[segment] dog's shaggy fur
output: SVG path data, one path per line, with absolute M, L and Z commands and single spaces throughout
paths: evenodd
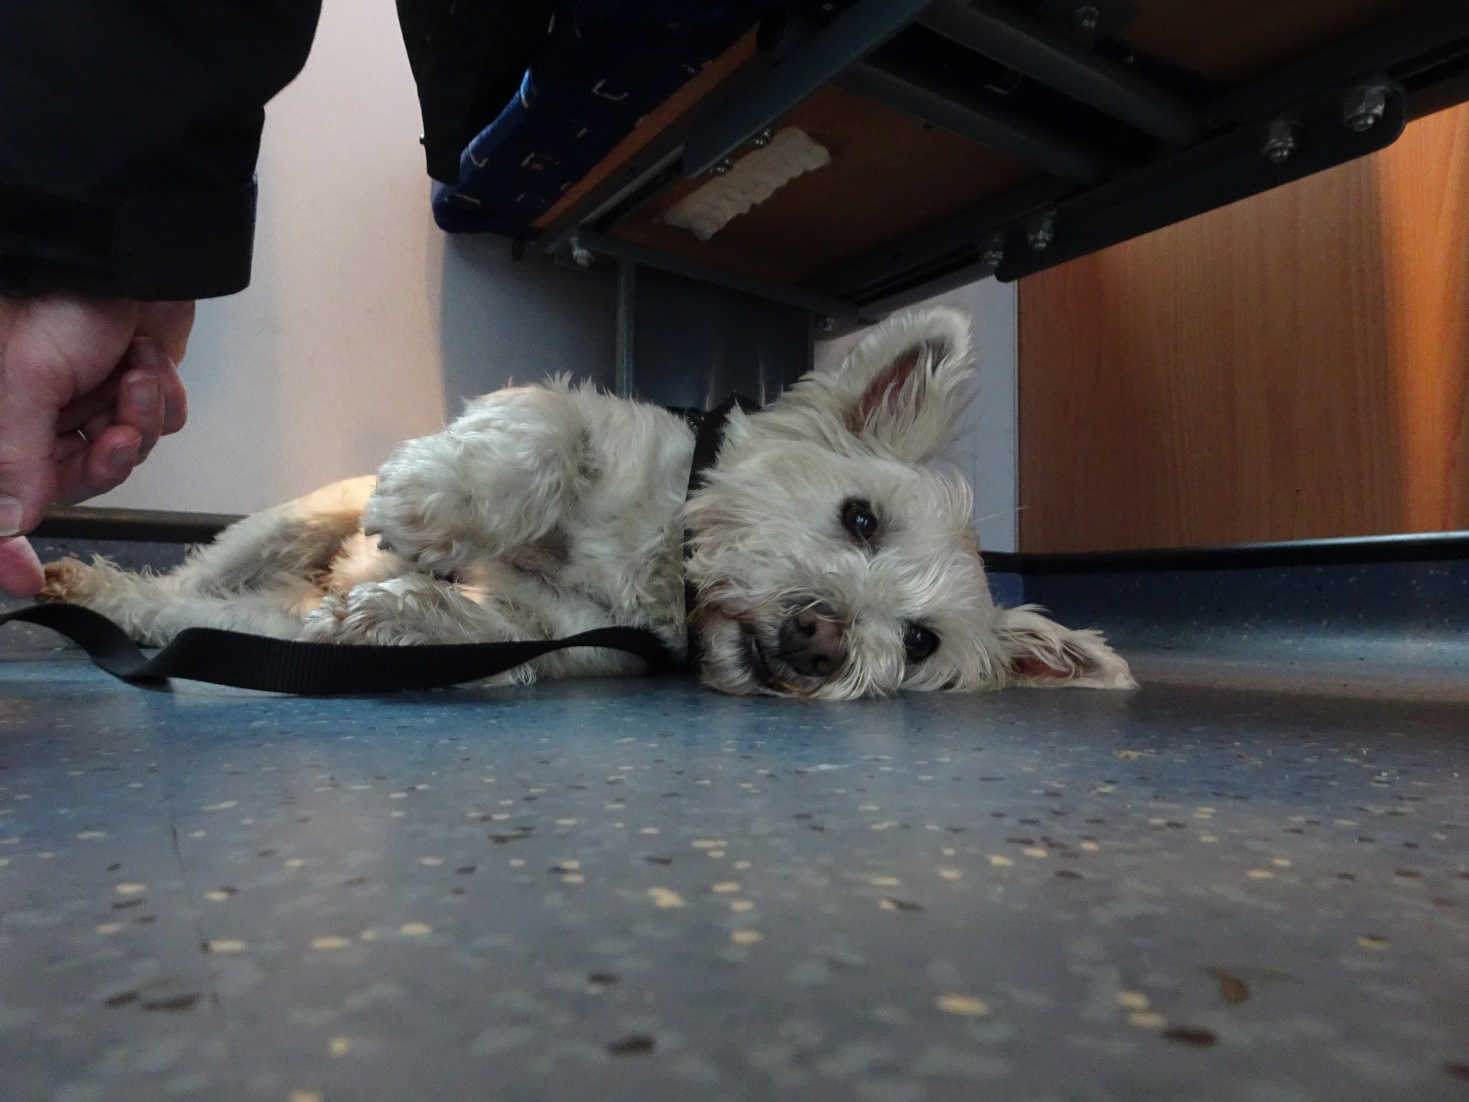
M 405 644 L 556 638 L 615 623 L 651 629 L 680 657 L 686 653 L 688 627 L 699 636 L 702 679 L 721 691 L 833 699 L 890 694 L 903 689 L 983 690 L 1014 684 L 1133 687 L 1127 664 L 1095 632 L 1068 630 L 1030 607 L 1001 610 L 992 602 L 971 521 L 972 495 L 965 483 L 927 470 L 960 414 L 969 366 L 968 324 L 954 311 L 932 310 L 899 316 L 869 333 L 834 371 L 809 373 L 760 413 L 732 412 L 715 463 L 686 502 L 694 434 L 676 414 L 556 379 L 543 386 L 503 389 L 476 400 L 444 431 L 402 444 L 374 477 L 346 481 L 240 521 L 167 576 L 122 572 L 104 561 L 50 563 L 45 597 L 81 603 L 112 617 L 143 643 L 162 645 L 187 626 L 214 626 L 319 642 Z M 639 660 L 603 649 L 576 648 L 555 652 L 505 676 L 519 680 L 635 673 Z M 685 577 L 696 600 L 685 609 Z

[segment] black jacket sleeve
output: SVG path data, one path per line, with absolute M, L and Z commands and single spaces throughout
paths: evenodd
M 256 190 L 254 172 L 266 102 L 299 72 L 311 47 L 320 0 L 3 0 L 0 11 L 0 293 L 36 293 L 61 290 L 142 299 L 189 299 L 233 293 L 249 283 Z
M 418 94 L 423 122 L 423 140 L 429 177 L 446 183 L 458 179 L 460 154 L 480 130 L 492 122 L 520 88 L 523 74 L 538 49 L 546 40 L 555 5 L 552 0 L 397 0 L 399 21 Z

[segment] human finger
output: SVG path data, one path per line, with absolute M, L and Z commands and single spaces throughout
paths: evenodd
M 164 401 L 158 373 L 155 369 L 139 367 L 125 371 L 119 383 L 116 410 L 116 423 L 134 428 L 140 437 L 139 462 L 146 458 L 163 432 L 164 422 Z M 131 357 L 131 362 L 138 362 L 137 357 Z
M 186 391 L 175 366 L 150 338 L 135 341 L 124 361 L 103 384 L 67 405 L 58 416 L 56 434 L 62 440 L 79 430 L 89 439 L 96 439 L 105 428 L 114 423 L 131 425 L 138 430 L 143 440 L 139 456 L 146 459 L 160 436 L 178 431 L 186 423 L 188 406 Z
M 55 500 L 57 504 L 72 504 L 105 493 L 123 483 L 140 461 L 141 436 L 133 426 L 111 425 L 81 450 L 64 449 L 54 458 L 56 483 Z
M 90 418 L 71 433 L 58 435 L 59 446 L 64 446 L 74 439 L 85 445 L 87 441 L 94 440 L 115 423 L 114 410 L 110 407 Z
M 0 593 L 27 598 L 35 596 L 44 584 L 44 574 L 36 553 L 25 537 L 0 539 Z
M 102 417 L 108 425 L 114 420 L 114 409 L 117 401 L 118 385 L 123 371 L 117 370 L 97 387 L 69 402 L 57 415 L 56 432 L 60 435 L 73 432 L 79 428 L 89 432 L 96 427 L 97 420 Z
M 152 301 L 141 304 L 137 330 L 138 335 L 156 340 L 164 353 L 165 363 L 160 369 L 160 381 L 163 391 L 165 411 L 164 434 L 170 434 L 182 428 L 187 416 L 187 395 L 177 368 L 185 357 L 196 311 L 194 301 Z
M 53 499 L 56 483 L 53 456 L 60 412 L 78 396 L 96 388 L 107 379 L 120 358 L 136 319 L 136 308 L 125 303 L 48 298 L 18 301 L 0 297 L 0 538 L 31 530 Z
M 156 373 L 163 401 L 163 416 L 162 433 L 166 435 L 174 433 L 183 428 L 187 420 L 188 410 L 187 391 L 178 370 L 177 361 L 166 353 L 162 365 Z
M 156 379 L 162 398 L 162 416 L 161 435 L 178 432 L 186 424 L 188 409 L 187 392 L 174 362 L 166 356 L 160 361 L 139 359 L 130 353 L 108 378 L 92 390 L 68 403 L 58 417 L 57 434 L 66 434 L 82 428 L 90 437 L 100 431 L 99 418 L 109 424 L 116 419 L 116 408 L 120 398 L 120 386 L 125 378 L 136 376 L 146 361 Z
M 70 433 L 59 435 L 53 453 L 53 461 L 58 464 L 69 461 L 76 455 L 88 449 L 92 438 L 101 434 L 112 423 L 108 420 L 95 425 L 90 435 L 85 429 L 78 429 Z
M 176 364 L 183 363 L 195 316 L 195 303 L 191 301 L 148 301 L 140 305 L 137 333 L 157 339 L 170 360 Z

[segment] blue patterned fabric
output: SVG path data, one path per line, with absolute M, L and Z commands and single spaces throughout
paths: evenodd
M 448 232 L 495 232 L 512 236 L 524 230 L 606 155 L 633 127 L 774 8 L 785 6 L 773 0 L 737 0 L 692 4 L 684 0 L 575 0 L 559 8 L 547 41 L 526 72 L 519 93 L 461 154 L 458 181 L 434 188 L 433 209 L 437 224 Z M 817 12 L 835 10 L 840 4 L 810 4 Z

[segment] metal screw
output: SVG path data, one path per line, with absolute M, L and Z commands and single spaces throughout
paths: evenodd
M 1275 164 L 1282 164 L 1291 158 L 1299 148 L 1298 128 L 1293 122 L 1283 119 L 1278 119 L 1271 122 L 1267 130 L 1265 141 L 1261 150 L 1266 159 Z
M 770 127 L 766 127 L 750 139 L 751 144 L 757 148 L 762 148 L 768 145 L 772 139 L 773 135 L 773 131 Z
M 575 235 L 570 241 L 570 253 L 573 263 L 580 268 L 587 269 L 593 265 L 595 258 L 594 253 L 582 243 Z
M 1072 14 L 1073 25 L 1079 30 L 1088 34 L 1094 33 L 1098 28 L 1101 14 L 1099 9 L 1095 4 L 1084 3 L 1074 8 Z
M 991 271 L 997 270 L 1004 259 L 1004 247 L 1001 239 L 995 238 L 987 245 L 981 255 L 981 264 Z
M 722 176 L 728 173 L 731 169 L 732 163 L 730 158 L 726 157 L 712 165 L 710 171 L 717 176 Z
M 1026 231 L 1027 241 L 1032 251 L 1043 252 L 1055 241 L 1055 212 L 1047 212 L 1033 218 L 1027 225 Z
M 828 315 L 822 315 L 815 319 L 815 328 L 818 333 L 829 333 L 835 330 L 836 323 L 836 319 Z
M 1385 81 L 1379 79 L 1354 86 L 1344 95 L 1342 105 L 1342 119 L 1346 126 L 1354 132 L 1363 133 L 1370 129 L 1384 117 L 1387 104 L 1388 88 Z

